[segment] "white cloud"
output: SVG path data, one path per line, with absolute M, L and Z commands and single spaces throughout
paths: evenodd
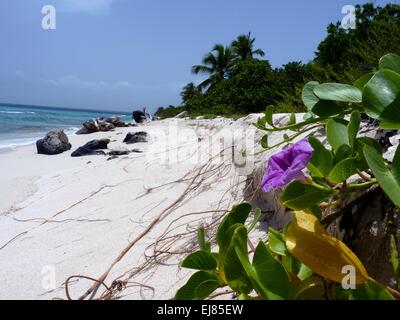
M 128 89 L 133 89 L 135 88 L 130 82 L 126 81 L 120 81 L 115 84 L 115 85 L 117 88 Z
M 83 80 L 78 77 L 74 75 L 67 75 L 57 79 L 53 79 L 45 80 L 45 83 L 49 85 L 66 87 L 74 89 L 99 89 L 103 90 L 114 89 L 135 89 L 134 85 L 127 81 L 120 81 L 113 83 L 111 83 L 104 81 Z
M 70 12 L 82 12 L 96 15 L 99 14 L 106 14 L 110 13 L 111 8 L 112 4 L 119 0 L 60 0 L 55 5 L 56 9 L 60 9 L 61 11 Z

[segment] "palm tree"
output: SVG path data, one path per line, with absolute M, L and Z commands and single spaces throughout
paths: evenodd
M 232 46 L 235 55 L 238 60 L 242 60 L 253 59 L 253 56 L 256 55 L 263 57 L 265 54 L 264 50 L 258 49 L 254 50 L 254 46 L 255 38 L 251 38 L 251 34 L 250 32 L 246 35 L 239 35 L 236 40 L 233 41 L 231 46 Z
M 192 72 L 195 74 L 206 74 L 210 76 L 197 87 L 201 90 L 212 87 L 221 81 L 225 78 L 232 65 L 234 58 L 234 54 L 232 48 L 228 46 L 224 47 L 223 45 L 218 44 L 214 46 L 211 52 L 206 55 L 205 56 L 202 61 L 203 65 L 196 65 L 192 67 Z
M 185 104 L 191 99 L 198 93 L 199 93 L 199 90 L 192 81 L 185 86 L 183 88 L 180 95 L 181 95 L 183 103 Z

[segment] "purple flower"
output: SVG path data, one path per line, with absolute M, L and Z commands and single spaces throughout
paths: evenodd
M 291 181 L 305 178 L 304 173 L 301 171 L 306 168 L 312 156 L 313 150 L 307 139 L 304 139 L 275 155 L 270 158 L 268 163 L 268 167 L 262 179 L 261 187 L 264 192 L 269 192 L 289 184 Z

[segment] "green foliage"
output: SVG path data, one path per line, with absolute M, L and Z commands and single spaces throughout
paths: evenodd
M 331 197 L 337 193 L 333 190 L 324 188 L 321 186 L 317 186 L 308 184 L 304 184 L 298 181 L 294 181 L 286 187 L 280 199 L 281 203 L 285 206 L 293 210 L 312 209 L 313 206 L 322 201 Z
M 160 106 L 154 114 L 154 116 L 159 117 L 162 119 L 171 118 L 175 117 L 175 116 L 184 111 L 185 111 L 184 107 L 178 107 L 170 106 L 166 108 Z
M 214 270 L 217 266 L 217 262 L 214 257 L 210 252 L 202 250 L 200 250 L 189 255 L 181 264 L 182 267 L 191 269 L 202 270 L 206 271 L 209 270 Z
M 396 75 L 389 76 L 391 72 L 400 73 L 400 60 L 394 53 L 399 53 L 400 33 L 400 10 L 398 5 L 389 4 L 382 8 L 369 4 L 356 6 L 357 25 L 356 29 L 344 30 L 339 22 L 327 26 L 327 36 L 319 45 L 314 60 L 306 64 L 296 61 L 289 62 L 281 67 L 272 69 L 268 60 L 257 60 L 265 55 L 263 50 L 254 48 L 256 39 L 249 33 L 240 35 L 228 46 L 217 44 L 204 57 L 201 64 L 192 67 L 192 73 L 205 75 L 206 79 L 199 84 L 197 89 L 192 82 L 185 86 L 181 92 L 182 102 L 192 117 L 197 116 L 213 117 L 219 115 L 225 116 L 240 115 L 262 111 L 266 105 L 275 104 L 277 112 L 295 112 L 312 111 L 323 118 L 338 114 L 348 106 L 344 103 L 361 103 L 360 94 L 373 75 L 367 73 L 380 68 L 385 75 L 383 80 L 379 73 L 364 92 L 363 103 L 368 100 L 367 113 L 383 121 L 382 128 L 398 128 L 390 120 L 394 118 L 399 123 L 400 115 L 397 109 L 389 108 L 382 114 L 382 105 L 394 100 L 382 101 L 379 97 L 369 98 L 376 95 L 374 87 L 381 87 L 381 81 L 385 82 L 389 90 L 398 91 Z M 179 114 L 169 111 L 162 114 L 163 118 Z M 386 52 L 394 52 L 384 57 L 377 63 Z
M 335 151 L 339 151 L 337 150 L 343 145 L 349 145 L 349 141 L 348 130 L 347 125 L 349 124 L 347 122 L 341 119 L 330 119 L 327 123 L 326 128 L 326 132 L 328 141 Z
M 177 293 L 176 299 L 204 299 L 218 288 L 228 286 L 242 299 L 265 299 L 269 300 L 290 299 L 333 299 L 364 300 L 372 299 L 393 300 L 393 293 L 400 298 L 400 293 L 388 289 L 371 278 L 359 259 L 345 244 L 327 233 L 320 221 L 325 216 L 327 208 L 339 206 L 356 191 L 379 185 L 396 207 L 400 207 L 400 147 L 398 147 L 392 162 L 387 162 L 382 155 L 382 146 L 374 139 L 363 136 L 359 132 L 362 115 L 367 113 L 381 122 L 381 127 L 389 123 L 394 126 L 400 125 L 397 113 L 400 108 L 398 75 L 400 57 L 390 53 L 380 60 L 381 69 L 374 73 L 361 77 L 356 86 L 334 83 L 320 84 L 316 82 L 308 82 L 303 89 L 302 99 L 310 112 L 303 122 L 297 123 L 295 115 L 291 115 L 289 124 L 282 127 L 274 126 L 272 119 L 276 107 L 270 106 L 266 109 L 265 114 L 255 125 L 266 132 L 290 130 L 295 132 L 292 136 L 283 133 L 283 140 L 278 146 L 291 141 L 312 128 L 321 127 L 325 129 L 328 145 L 324 145 L 319 139 L 312 137 L 308 139 L 313 151 L 308 167 L 311 177 L 289 183 L 283 190 L 280 200 L 283 206 L 294 212 L 294 220 L 288 224 L 283 233 L 271 228 L 268 232 L 268 243 L 259 242 L 251 261 L 248 246 L 250 242 L 248 235 L 260 218 L 262 212 L 256 208 L 254 222 L 247 228 L 246 223 L 252 209 L 247 203 L 235 206 L 219 225 L 216 236 L 217 252 L 212 252 L 210 242 L 206 241 L 204 229 L 198 231 L 199 250 L 189 255 L 182 263 L 182 267 L 198 270 Z M 355 282 L 359 285 L 353 290 L 345 290 L 338 285 L 326 286 L 330 282 L 340 283 L 343 278 L 342 267 L 352 265 L 357 269 Z M 392 236 L 390 261 L 399 282 L 399 266 L 397 246 Z M 370 170 L 373 176 L 364 182 L 349 184 L 348 179 L 357 173 L 363 178 L 363 170 Z M 277 146 L 269 146 L 267 134 L 262 137 L 261 144 L 267 151 Z M 254 65 L 255 60 L 247 60 L 242 66 Z M 238 67 L 231 73 L 243 74 Z M 211 95 L 218 85 L 208 91 Z M 330 110 L 322 113 L 323 106 Z M 337 106 L 341 110 L 333 111 Z
M 325 148 L 325 147 L 319 140 L 314 137 L 309 137 L 309 141 L 311 145 L 314 150 L 313 155 L 308 165 L 309 169 L 314 176 L 322 178 L 328 176 L 332 168 L 333 164 L 333 155 L 331 151 Z
M 374 148 L 365 144 L 364 149 L 364 155 L 369 166 L 376 177 L 377 181 L 386 193 L 391 200 L 398 206 L 400 206 L 400 148 L 397 149 L 393 162 L 392 169 L 389 169 L 384 160 L 381 154 Z

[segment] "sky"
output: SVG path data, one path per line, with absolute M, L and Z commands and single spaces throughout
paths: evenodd
M 0 0 L 0 102 L 9 103 L 103 110 L 128 111 L 145 107 L 151 112 L 160 106 L 176 105 L 180 103 L 180 91 L 185 84 L 192 81 L 198 83 L 202 77 L 191 74 L 191 66 L 200 63 L 203 56 L 217 43 L 228 44 L 240 34 L 251 32 L 256 39 L 256 47 L 264 50 L 267 58 L 275 68 L 290 61 L 300 61 L 307 62 L 313 58 L 319 42 L 325 38 L 327 24 L 343 19 L 342 6 L 369 2 L 360 0 L 216 0 Z M 48 30 L 42 29 L 42 8 L 46 5 L 53 5 L 56 11 L 55 29 Z M 396 3 L 400 1 L 378 1 L 377 4 Z

